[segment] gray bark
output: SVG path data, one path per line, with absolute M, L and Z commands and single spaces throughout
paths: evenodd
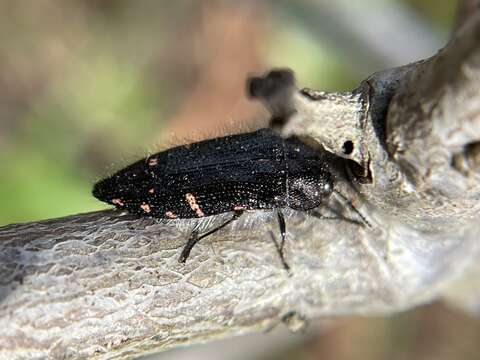
M 479 143 L 480 137 L 480 104 L 478 97 L 480 70 L 480 19 L 479 15 L 469 18 L 444 49 L 430 59 L 372 75 L 355 92 L 312 97 L 297 92 L 294 96 L 298 112 L 286 126 L 285 131 L 312 137 L 336 154 L 351 161 L 350 178 L 338 178 L 337 187 L 369 221 L 371 228 L 345 218 L 360 220 L 341 197 L 334 196 L 323 210 L 327 215 L 334 210 L 342 215 L 330 220 L 313 218 L 301 212 L 287 212 L 288 239 L 285 254 L 292 271 L 290 277 L 280 263 L 270 232 L 279 233 L 272 212 L 253 212 L 197 245 L 185 266 L 176 261 L 193 226 L 205 229 L 222 222 L 226 217 L 189 221 L 140 219 L 113 210 L 33 223 L 8 226 L 0 229 L 0 358 L 129 358 L 142 354 L 243 333 L 266 330 L 283 321 L 293 329 L 301 327 L 304 319 L 336 315 L 391 313 L 436 299 L 460 286 L 462 273 L 472 274 L 479 252 L 477 215 L 480 207 Z M 345 140 L 351 141 L 355 151 L 347 155 L 343 146 Z

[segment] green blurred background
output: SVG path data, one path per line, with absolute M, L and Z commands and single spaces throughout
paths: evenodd
M 180 143 L 261 127 L 269 116 L 260 105 L 247 100 L 244 95 L 244 81 L 248 74 L 261 73 L 272 67 L 290 67 L 295 71 L 299 85 L 325 90 L 350 90 L 373 72 L 430 56 L 447 41 L 455 16 L 456 0 L 338 0 L 202 1 L 52 0 L 14 1 L 0 0 L 0 225 L 57 217 L 107 208 L 90 195 L 92 184 L 104 176 L 147 154 Z M 480 324 L 470 317 L 434 304 L 389 318 L 344 319 L 324 335 L 313 331 L 294 344 L 275 344 L 264 354 L 253 357 L 262 359 L 479 359 Z M 183 352 L 173 352 L 176 359 L 190 358 Z M 211 359 L 219 352 L 213 349 L 207 357 Z M 247 352 L 242 358 L 254 358 Z M 215 357 L 229 359 L 235 356 Z

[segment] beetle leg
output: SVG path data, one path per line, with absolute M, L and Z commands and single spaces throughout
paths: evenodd
M 276 209 L 276 212 L 280 230 L 281 236 L 281 241 L 279 246 L 278 244 L 273 233 L 271 231 L 270 234 L 271 236 L 281 260 L 282 264 L 286 271 L 290 273 L 290 267 L 287 263 L 284 257 L 284 247 L 286 236 L 286 225 L 285 220 L 283 214 L 280 209 Z
M 243 214 L 243 210 L 237 210 L 230 219 L 225 222 L 217 227 L 199 236 L 197 231 L 193 231 L 187 243 L 184 247 L 180 256 L 177 262 L 185 263 L 188 258 L 193 247 L 202 239 L 216 232 L 239 218 Z
M 336 194 L 347 204 L 349 208 L 355 212 L 362 220 L 365 226 L 371 228 L 372 226 L 368 220 L 366 218 L 353 204 L 347 197 L 340 192 L 336 190 L 334 190 L 335 194 Z
M 277 210 L 277 217 L 278 219 L 281 236 L 281 241 L 280 246 L 279 248 L 282 254 L 282 259 L 283 257 L 283 251 L 286 235 L 286 225 L 284 217 L 282 212 L 278 209 Z
M 198 233 L 197 231 L 193 231 L 190 236 L 187 243 L 184 247 L 180 256 L 178 260 L 178 262 L 183 263 L 185 263 L 187 258 L 188 258 L 192 248 L 193 248 L 195 244 L 199 241 L 198 237 Z
M 328 209 L 330 213 L 333 213 L 333 215 L 325 215 L 318 209 L 308 210 L 308 215 L 312 216 L 319 219 L 328 220 L 343 220 L 357 224 L 361 224 L 358 221 L 347 218 L 339 213 L 335 208 L 331 207 L 328 208 Z
M 329 216 L 322 214 L 318 208 L 308 211 L 308 214 L 317 218 L 325 220 L 342 220 L 356 225 L 365 226 L 371 228 L 372 226 L 362 213 L 354 206 L 350 200 L 338 191 L 334 190 L 335 194 L 338 195 L 337 201 L 340 205 L 344 207 L 346 203 L 347 207 L 357 214 L 360 220 L 351 218 L 346 216 L 340 212 L 337 208 L 328 205 L 328 209 L 334 216 Z
M 319 210 L 315 209 L 308 212 L 308 214 L 318 219 L 327 220 L 338 220 L 345 221 L 352 224 L 357 225 L 363 226 L 364 224 L 363 222 L 357 221 L 359 220 L 349 218 L 340 213 L 339 212 L 339 211 L 333 208 L 331 208 L 328 210 L 334 214 L 333 216 L 329 216 L 322 214 Z

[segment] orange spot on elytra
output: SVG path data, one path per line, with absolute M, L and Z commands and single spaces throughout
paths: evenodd
M 111 202 L 112 204 L 120 206 L 124 206 L 124 204 L 122 200 L 120 199 L 112 199 Z
M 151 194 L 152 194 L 156 191 L 154 190 L 156 189 L 152 188 L 147 191 Z
M 148 160 L 148 165 L 151 166 L 156 166 L 158 164 L 158 160 L 156 158 L 152 158 Z
M 196 198 L 191 193 L 187 193 L 185 196 L 186 200 L 191 208 L 196 214 L 198 217 L 202 217 L 205 216 L 205 215 L 196 201 Z
M 140 205 L 140 206 L 143 210 L 146 213 L 150 213 L 151 211 L 151 209 L 149 205 L 147 204 L 142 203 L 144 204 Z
M 171 211 L 167 211 L 166 213 L 165 211 L 165 216 L 171 219 L 175 219 L 179 217 L 178 216 L 172 212 Z

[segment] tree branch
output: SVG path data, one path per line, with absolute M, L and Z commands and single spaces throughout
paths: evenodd
M 279 234 L 273 213 L 265 211 L 252 212 L 196 246 L 185 266 L 177 262 L 178 255 L 194 225 L 204 229 L 224 220 L 223 216 L 198 220 L 156 221 L 110 211 L 79 215 L 60 219 L 3 227 L 0 231 L 0 356 L 11 359 L 48 357 L 53 358 L 124 358 L 177 346 L 270 328 L 283 320 L 293 328 L 303 324 L 301 319 L 346 314 L 395 312 L 439 297 L 478 255 L 478 223 L 480 179 L 476 151 L 480 135 L 480 113 L 478 97 L 480 17 L 473 17 L 443 50 L 429 60 L 375 74 L 351 94 L 332 94 L 315 98 L 303 92 L 294 94 L 298 113 L 287 125 L 286 131 L 311 136 L 348 161 L 350 178 L 338 178 L 337 190 L 348 197 L 373 226 L 368 228 L 347 220 L 357 217 L 341 197 L 332 197 L 330 205 L 321 210 L 326 214 L 341 213 L 335 220 L 318 219 L 301 212 L 287 211 L 288 240 L 286 246 L 286 258 L 293 271 L 289 277 L 278 258 L 270 233 Z M 347 155 L 341 145 L 349 139 L 357 151 Z M 343 125 L 336 109 L 344 113 L 348 125 L 339 130 L 332 125 Z M 345 100 L 351 107 L 342 107 L 340 99 Z
M 454 31 L 458 31 L 469 19 L 479 14 L 480 8 L 480 0 L 458 0 L 456 19 L 455 20 Z

